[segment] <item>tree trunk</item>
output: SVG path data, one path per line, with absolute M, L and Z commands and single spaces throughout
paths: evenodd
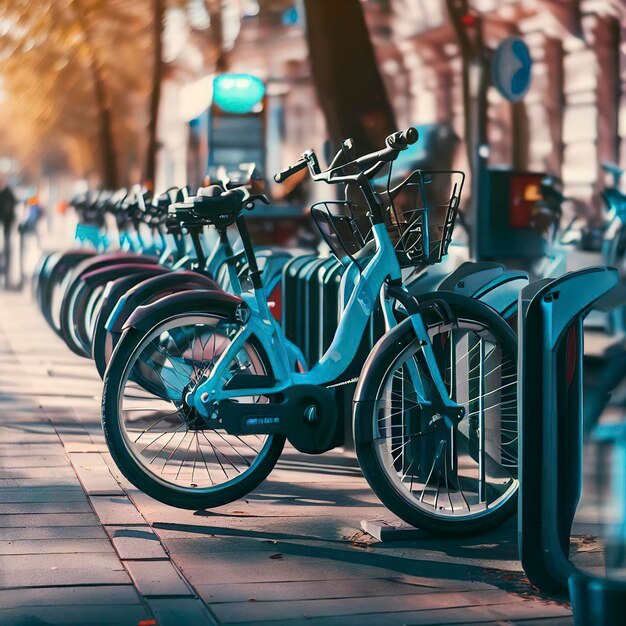
M 205 7 L 209 15 L 211 24 L 209 34 L 210 40 L 210 44 L 213 50 L 215 71 L 219 73 L 226 71 L 228 64 L 227 55 L 223 47 L 222 0 L 205 0 Z
M 395 118 L 380 74 L 364 16 L 360 0 L 305 0 L 307 36 L 313 76 L 319 103 L 325 116 L 329 137 L 336 146 L 345 138 L 353 137 L 358 153 L 365 153 L 381 148 L 384 144 L 385 137 L 396 130 Z
M 98 65 L 94 62 L 91 66 L 94 84 L 94 88 L 100 121 L 100 145 L 102 162 L 103 186 L 108 189 L 116 189 L 118 186 L 117 153 L 114 144 L 111 110 L 107 101 L 105 85 Z
M 89 68 L 94 88 L 94 94 L 99 120 L 99 137 L 102 172 L 102 184 L 105 189 L 116 189 L 118 185 L 117 153 L 115 147 L 111 111 L 101 65 L 93 43 L 90 27 L 82 6 L 78 0 L 74 0 L 73 4 L 78 22 L 83 33 L 84 40 L 89 59 Z
M 155 182 L 158 146 L 158 123 L 161 93 L 161 88 L 163 71 L 162 54 L 163 40 L 164 0 L 153 0 L 153 67 L 151 91 L 149 104 L 148 139 L 144 177 L 146 186 L 153 187 Z

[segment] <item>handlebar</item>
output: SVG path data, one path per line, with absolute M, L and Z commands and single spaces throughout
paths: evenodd
M 275 175 L 274 178 L 275 182 L 280 183 L 284 182 L 288 178 L 294 174 L 304 169 L 308 166 L 307 160 L 303 157 L 292 165 L 284 169 Z
M 275 175 L 274 179 L 277 183 L 281 183 L 294 174 L 308 167 L 313 180 L 334 183 L 346 182 L 354 179 L 355 175 L 346 175 L 341 172 L 349 166 L 355 166 L 359 171 L 356 176 L 364 175 L 370 178 L 384 163 L 394 161 L 400 152 L 418 141 L 419 134 L 416 128 L 410 127 L 405 130 L 396 132 L 388 136 L 385 141 L 386 147 L 381 150 L 365 155 L 343 164 L 335 165 L 339 153 L 327 170 L 321 172 L 317 158 L 313 150 L 306 151 L 298 161 Z

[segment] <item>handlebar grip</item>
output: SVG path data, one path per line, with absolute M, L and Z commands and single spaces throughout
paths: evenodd
M 417 129 L 413 127 L 410 127 L 404 131 L 397 132 L 387 137 L 386 142 L 389 147 L 395 150 L 404 150 L 410 145 L 416 143 L 419 137 Z
M 414 144 L 418 141 L 419 135 L 418 130 L 414 127 L 410 127 L 401 133 L 401 139 L 408 145 Z
M 280 183 L 284 182 L 288 178 L 292 175 L 303 169 L 307 167 L 307 160 L 301 159 L 294 164 L 277 173 L 274 177 L 275 182 Z

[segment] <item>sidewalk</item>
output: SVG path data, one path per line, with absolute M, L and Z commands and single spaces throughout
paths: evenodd
M 378 543 L 360 530 L 361 519 L 392 519 L 368 488 L 353 458 L 336 452 L 310 458 L 288 450 L 268 480 L 246 499 L 211 511 L 184 511 L 167 507 L 140 493 L 122 478 L 108 455 L 100 428 L 100 381 L 91 362 L 74 356 L 48 327 L 25 295 L 0 294 L 0 607 L 0 625 L 55 624 L 154 624 L 266 624 L 374 625 L 399 624 L 571 624 L 569 605 L 537 596 L 525 580 L 518 561 L 514 520 L 491 535 L 446 541 L 425 536 L 413 542 Z

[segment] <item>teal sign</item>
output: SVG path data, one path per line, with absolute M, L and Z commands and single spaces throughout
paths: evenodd
M 262 100 L 265 94 L 265 85 L 260 79 L 252 75 L 246 74 L 222 74 L 214 79 L 213 86 L 213 102 L 223 111 L 227 113 L 238 114 L 250 113 Z

